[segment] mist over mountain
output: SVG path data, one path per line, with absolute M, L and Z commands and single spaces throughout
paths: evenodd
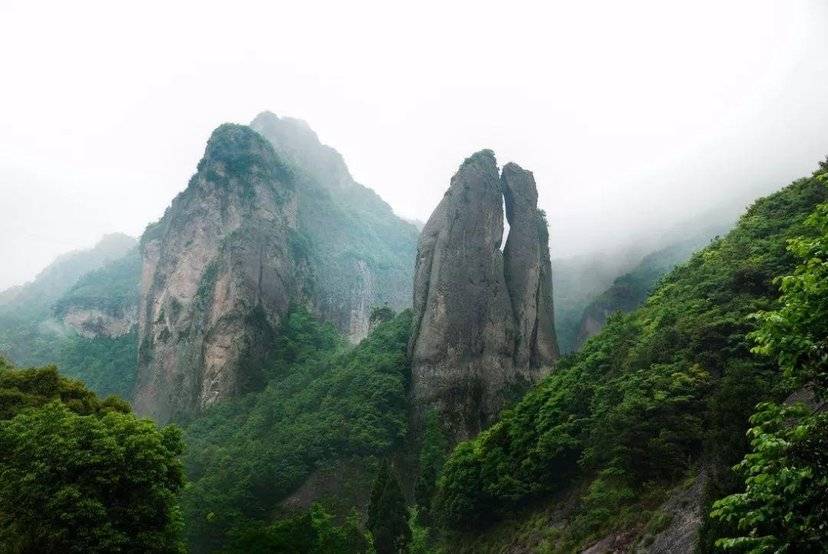
M 109 3 L 0 1 L 0 46 L 3 56 L 0 103 L 0 554 L 172 554 L 825 554 L 828 542 L 828 2 L 821 0 L 486 2 L 175 2 Z

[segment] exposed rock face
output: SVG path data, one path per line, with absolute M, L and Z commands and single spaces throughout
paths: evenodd
M 449 189 L 423 229 L 418 246 L 414 286 L 414 328 L 411 341 L 413 427 L 418 428 L 428 410 L 436 409 L 450 434 L 457 440 L 475 435 L 493 419 L 508 400 L 549 371 L 557 355 L 553 321 L 548 247 L 545 228 L 540 232 L 541 215 L 536 208 L 537 194 L 531 174 L 512 164 L 505 170 L 502 185 L 493 152 L 484 150 L 467 159 L 452 179 Z M 503 232 L 503 185 L 508 187 L 508 213 L 512 225 L 504 256 L 500 250 Z
M 158 223 L 147 228 L 141 242 L 141 289 L 138 313 L 139 367 L 135 404 L 137 410 L 161 422 L 191 415 L 220 400 L 262 386 L 262 364 L 274 342 L 281 319 L 291 304 L 302 305 L 356 342 L 367 335 L 372 308 L 386 304 L 397 310 L 407 307 L 410 300 L 417 230 L 398 218 L 374 192 L 353 181 L 339 153 L 322 144 L 306 123 L 265 113 L 258 116 L 251 127 L 224 124 L 213 133 L 195 176 Z
M 547 225 L 543 214 L 537 207 L 537 190 L 532 172 L 521 169 L 517 164 L 509 163 L 504 166 L 501 176 L 507 217 L 510 225 L 510 231 L 504 250 L 505 275 L 518 328 L 515 356 L 515 364 L 519 367 L 549 367 L 559 356 L 554 326 L 551 263 L 549 254 Z
M 106 337 L 115 338 L 128 334 L 137 322 L 137 315 L 134 309 L 116 313 L 109 313 L 97 308 L 72 308 L 64 314 L 62 320 L 64 324 L 74 329 L 77 333 L 86 338 Z
M 413 266 L 418 230 L 414 225 L 397 217 L 386 203 L 371 190 L 354 181 L 341 155 L 334 149 L 321 143 L 306 122 L 263 112 L 250 125 L 270 142 L 278 156 L 290 166 L 296 180 L 297 192 L 297 222 L 300 240 L 309 247 L 308 258 L 316 280 L 318 313 L 324 319 L 333 323 L 354 343 L 368 336 L 371 309 L 386 304 L 397 311 L 410 306 Z
M 304 302 L 302 260 L 290 251 L 296 222 L 296 195 L 288 172 L 267 142 L 248 127 L 224 124 L 213 133 L 199 166 L 187 189 L 175 199 L 161 221 L 147 229 L 142 239 L 143 271 L 139 318 L 139 367 L 135 402 L 136 410 L 161 422 L 198 411 L 220 399 L 237 394 L 256 382 L 256 361 L 266 354 L 267 341 L 291 302 Z

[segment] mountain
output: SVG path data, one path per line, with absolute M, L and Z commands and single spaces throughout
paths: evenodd
M 214 131 L 188 187 L 176 197 L 159 222 L 148 227 L 141 240 L 142 274 L 138 321 L 138 378 L 135 397 L 136 410 L 161 421 L 189 417 L 218 402 L 264 386 L 262 367 L 273 348 L 282 320 L 292 306 L 300 306 L 337 327 L 353 343 L 367 336 L 372 308 L 386 305 L 395 310 L 409 306 L 417 229 L 400 219 L 373 191 L 353 181 L 339 153 L 322 143 L 304 122 L 267 113 L 258 115 L 250 126 L 225 124 Z
M 15 315 L 19 316 L 40 315 L 47 313 L 53 303 L 85 274 L 101 267 L 108 262 L 120 258 L 137 244 L 136 239 L 120 233 L 105 235 L 93 248 L 66 253 L 60 256 L 37 275 L 34 280 L 24 285 L 3 291 L 0 295 L 0 317 Z
M 773 359 L 752 353 L 750 333 L 758 327 L 753 312 L 775 308 L 779 292 L 774 278 L 791 273 L 797 260 L 787 248 L 789 238 L 814 234 L 815 230 L 804 222 L 819 204 L 828 200 L 827 168 L 753 204 L 728 235 L 716 240 L 664 277 L 640 309 L 610 317 L 604 328 L 577 353 L 562 358 L 553 372 L 491 426 L 471 441 L 459 443 L 445 463 L 439 482 L 435 509 L 439 524 L 451 531 L 443 536 L 445 550 L 471 552 L 527 551 L 577 552 L 637 551 L 668 552 L 711 551 L 713 542 L 729 530 L 706 519 L 713 500 L 739 490 L 731 468 L 746 453 L 748 418 L 759 401 L 784 399 L 790 392 Z
M 584 309 L 578 328 L 578 332 L 573 349 L 579 349 L 587 339 L 597 334 L 604 325 L 608 317 L 617 311 L 629 312 L 642 304 L 659 280 L 676 266 L 690 258 L 691 254 L 727 229 L 721 228 L 711 228 L 703 231 L 690 238 L 661 249 L 644 257 L 638 265 L 629 272 L 616 278 L 610 287 L 592 300 Z
M 509 402 L 551 369 L 558 356 L 553 318 L 551 271 L 548 252 L 548 236 L 545 218 L 537 207 L 537 192 L 533 176 L 515 164 L 507 164 L 500 175 L 492 151 L 485 150 L 468 157 L 451 180 L 450 187 L 424 227 L 418 244 L 414 286 L 414 325 L 410 348 L 412 372 L 411 399 L 414 429 L 423 427 L 428 411 L 436 410 L 446 432 L 455 439 L 474 437 Z M 503 252 L 503 199 L 511 228 Z
M 54 306 L 89 272 L 98 270 L 128 254 L 137 244 L 136 239 L 122 234 L 105 235 L 93 248 L 63 254 L 43 270 L 31 282 L 4 292 L 0 304 L 0 352 L 19 366 L 38 366 L 61 361 L 61 349 L 65 344 L 64 339 L 72 330 L 71 326 L 67 327 L 53 311 Z

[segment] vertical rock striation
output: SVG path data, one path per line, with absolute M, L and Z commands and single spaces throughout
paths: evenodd
M 544 215 L 537 207 L 538 196 L 533 174 L 512 163 L 507 163 L 503 168 L 501 177 L 507 218 L 510 225 L 510 231 L 504 250 L 505 276 L 511 298 L 517 329 L 515 363 L 518 367 L 549 367 L 559 356 L 554 326 L 553 311 L 551 264 L 549 253 L 547 224 Z
M 138 302 L 139 367 L 135 399 L 136 410 L 161 422 L 194 415 L 215 402 L 264 385 L 264 362 L 274 344 L 280 321 L 291 305 L 300 305 L 334 326 L 355 342 L 367 335 L 372 308 L 385 305 L 398 310 L 409 306 L 417 228 L 395 216 L 390 207 L 371 190 L 353 181 L 339 153 L 320 143 L 315 133 L 302 121 L 264 113 L 258 116 L 250 127 L 230 124 L 219 127 L 212 135 L 198 169 L 186 189 L 173 202 L 159 222 L 148 227 L 141 241 L 141 289 Z
M 161 422 L 192 414 L 220 399 L 237 394 L 258 381 L 256 361 L 266 354 L 267 340 L 291 302 L 305 302 L 302 291 L 303 264 L 290 251 L 295 224 L 296 196 L 290 177 L 268 142 L 248 127 L 227 124 L 218 128 L 211 137 L 197 171 L 186 189 L 174 201 L 161 220 L 146 230 L 141 242 L 143 261 L 141 300 L 139 306 L 139 364 L 135 403 L 136 410 Z
M 414 326 L 410 347 L 412 366 L 411 402 L 413 427 L 418 430 L 427 411 L 437 410 L 447 430 L 455 441 L 474 436 L 492 420 L 506 403 L 550 370 L 557 356 L 552 310 L 551 277 L 545 221 L 537 206 L 537 193 L 532 175 L 513 164 L 507 165 L 501 178 L 492 151 L 484 150 L 467 159 L 452 179 L 449 189 L 423 229 L 418 246 L 414 285 Z M 501 254 L 504 194 L 511 228 L 505 249 Z

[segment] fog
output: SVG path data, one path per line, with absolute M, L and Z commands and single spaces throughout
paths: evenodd
M 262 110 L 306 119 L 323 141 L 341 151 L 357 181 L 375 189 L 402 216 L 426 221 L 460 162 L 477 149 L 492 148 L 501 164 L 512 160 L 534 171 L 549 222 L 553 258 L 595 254 L 673 234 L 677 225 L 718 214 L 728 218 L 752 199 L 811 172 L 828 151 L 828 3 L 821 1 L 723 1 L 418 2 L 399 7 L 390 2 L 99 2 L 2 1 L 0 11 L 0 289 L 28 280 L 60 252 L 93 245 L 102 234 L 119 231 L 138 236 L 187 184 L 212 129 L 224 121 L 247 123 Z

